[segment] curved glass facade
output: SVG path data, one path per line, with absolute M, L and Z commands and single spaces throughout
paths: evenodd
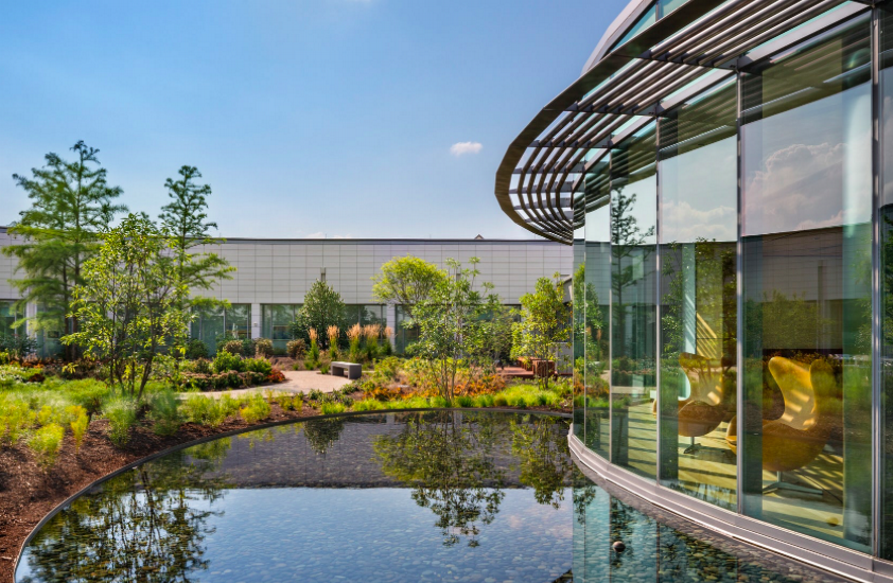
M 846 15 L 802 23 L 740 55 L 729 70 L 707 69 L 687 86 L 657 100 L 659 105 L 637 113 L 594 150 L 575 185 L 575 262 L 588 291 L 575 288 L 577 381 L 574 437 L 624 476 L 677 496 L 716 517 L 729 512 L 727 523 L 764 525 L 893 562 L 893 360 L 893 9 L 845 4 Z

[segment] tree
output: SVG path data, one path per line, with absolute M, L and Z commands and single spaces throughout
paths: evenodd
M 311 286 L 304 298 L 304 302 L 295 319 L 292 332 L 294 337 L 309 340 L 309 331 L 312 327 L 318 332 L 320 341 L 327 344 L 326 329 L 331 325 L 336 325 L 341 330 L 346 330 L 346 307 L 339 293 L 325 282 L 317 280 Z
M 374 277 L 372 295 L 375 300 L 384 303 L 392 303 L 402 305 L 408 317 L 412 318 L 413 306 L 426 299 L 436 285 L 446 277 L 446 272 L 435 265 L 413 256 L 407 256 L 400 258 L 395 258 L 382 265 L 380 274 Z
M 228 279 L 235 268 L 230 266 L 227 260 L 214 253 L 190 251 L 197 246 L 219 244 L 224 240 L 211 238 L 210 229 L 218 228 L 215 222 L 206 222 L 207 198 L 211 193 L 210 184 L 198 185 L 194 181 L 202 176 L 196 167 L 183 165 L 179 170 L 180 180 L 168 178 L 165 184 L 172 202 L 163 207 L 159 217 L 162 228 L 170 233 L 173 242 L 171 255 L 182 293 L 177 299 L 177 309 L 185 312 L 199 305 L 220 304 L 210 298 L 190 298 L 189 293 L 198 290 L 208 290 L 220 279 Z M 185 344 L 185 335 L 175 341 Z
M 436 380 L 441 397 L 449 401 L 454 397 L 457 373 L 463 359 L 470 366 L 478 365 L 488 354 L 491 328 L 486 316 L 496 312 L 501 307 L 498 296 L 488 293 L 493 287 L 491 283 L 482 283 L 479 290 L 475 280 L 480 273 L 476 266 L 480 259 L 473 257 L 470 261 L 472 268 L 463 268 L 459 262 L 453 259 L 447 259 L 447 276 L 435 284 L 427 297 L 416 304 L 409 325 L 419 327 L 419 339 L 414 349 Z
M 22 271 L 23 277 L 11 281 L 18 290 L 21 298 L 17 303 L 22 312 L 26 303 L 37 303 L 43 309 L 30 319 L 36 330 L 60 330 L 70 334 L 79 332 L 79 316 L 69 311 L 73 288 L 84 284 L 83 266 L 96 252 L 101 242 L 100 234 L 107 231 L 116 214 L 127 210 L 125 206 L 113 203 L 123 193 L 121 188 L 108 186 L 106 175 L 97 158 L 98 150 L 79 141 L 71 148 L 76 154 L 75 161 L 66 161 L 53 152 L 45 155 L 45 167 L 32 169 L 32 177 L 12 175 L 18 186 L 25 190 L 32 202 L 32 207 L 20 213 L 20 218 L 8 231 L 22 242 L 3 248 L 4 254 L 18 258 L 17 273 Z M 66 346 L 65 357 L 70 360 L 78 357 L 77 345 Z M 13 326 L 21 326 L 26 319 L 19 319 Z
M 521 296 L 521 321 L 516 323 L 513 328 L 513 357 L 527 356 L 544 360 L 558 362 L 562 349 L 566 347 L 571 338 L 572 306 L 564 302 L 564 285 L 558 273 L 553 281 L 544 277 L 537 280 L 534 293 L 528 293 Z M 548 388 L 550 374 L 543 374 L 540 381 L 544 390 Z
M 176 244 L 166 231 L 160 229 L 144 214 L 129 214 L 120 226 L 105 234 L 97 255 L 84 263 L 84 284 L 76 286 L 73 291 L 72 313 L 79 319 L 81 326 L 79 330 L 63 337 L 65 345 L 78 344 L 84 347 L 86 354 L 103 362 L 107 366 L 109 381 L 119 386 L 125 396 L 141 398 L 156 359 L 168 339 L 182 337 L 188 324 L 188 317 L 176 307 L 185 285 L 179 283 L 173 262 L 167 260 Z
M 594 285 L 585 279 L 585 265 L 581 264 L 573 276 L 573 303 L 575 310 L 575 338 L 584 339 L 585 352 L 587 360 L 598 360 L 602 358 L 601 336 L 604 326 L 604 320 L 599 302 L 599 298 Z

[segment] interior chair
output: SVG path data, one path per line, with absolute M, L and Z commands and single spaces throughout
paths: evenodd
M 706 435 L 715 430 L 725 418 L 727 412 L 723 397 L 723 386 L 722 382 L 723 372 L 722 362 L 718 359 L 711 359 L 697 354 L 682 352 L 679 358 L 679 363 L 690 383 L 691 391 L 688 398 L 678 400 L 678 435 L 691 438 L 691 445 L 683 452 L 687 454 L 696 452 L 699 448 L 695 438 Z M 656 415 L 656 400 L 652 408 Z
M 765 493 L 782 489 L 813 494 L 822 494 L 821 490 L 786 482 L 781 478 L 783 473 L 801 468 L 812 462 L 823 451 L 840 411 L 837 383 L 832 365 L 824 358 L 815 359 L 808 367 L 784 357 L 777 356 L 770 359 L 768 367 L 784 398 L 785 408 L 780 418 L 762 422 L 762 468 L 768 471 L 776 472 L 777 480 L 763 489 Z M 737 418 L 733 418 L 728 427 L 726 439 L 733 452 L 737 453 Z

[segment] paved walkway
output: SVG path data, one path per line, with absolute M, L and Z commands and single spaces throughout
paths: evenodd
M 278 392 L 301 393 L 307 394 L 315 388 L 327 393 L 339 389 L 350 382 L 347 378 L 330 375 L 332 374 L 323 375 L 316 371 L 282 371 L 286 378 L 284 383 L 244 389 L 239 389 L 224 391 L 212 391 L 200 393 L 214 398 L 218 398 L 225 394 L 234 397 L 247 394 L 260 393 L 270 390 Z

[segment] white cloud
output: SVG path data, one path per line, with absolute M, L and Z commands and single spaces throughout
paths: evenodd
M 449 152 L 454 156 L 458 157 L 467 154 L 478 154 L 482 149 L 482 144 L 478 142 L 460 142 L 452 145 Z

